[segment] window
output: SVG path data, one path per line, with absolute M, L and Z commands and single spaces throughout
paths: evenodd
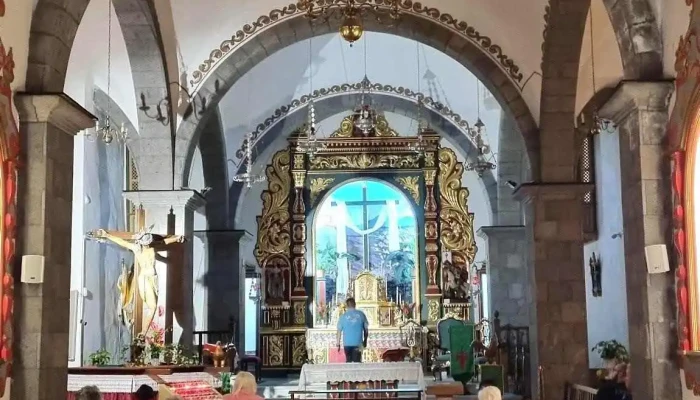
M 580 151 L 579 174 L 579 181 L 582 183 L 595 184 L 595 165 L 594 154 L 595 152 L 594 137 L 588 134 L 582 142 Z M 595 188 L 593 188 L 584 194 L 583 201 L 583 233 L 585 241 L 591 241 L 597 239 L 597 220 L 596 195 Z
M 401 191 L 383 182 L 372 180 L 358 180 L 338 186 L 322 201 L 314 218 L 313 260 L 315 281 L 316 325 L 325 325 L 327 318 L 320 316 L 318 310 L 328 310 L 327 305 L 343 301 L 347 296 L 351 281 L 361 272 L 367 270 L 385 279 L 387 296 L 394 301 L 416 302 L 414 295 L 417 291 L 417 224 L 412 205 Z

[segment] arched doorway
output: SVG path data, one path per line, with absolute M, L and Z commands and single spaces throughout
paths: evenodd
M 343 301 L 349 296 L 350 284 L 360 272 L 369 271 L 384 278 L 384 287 L 387 297 L 398 303 L 405 302 L 410 304 L 419 302 L 418 245 L 418 224 L 412 204 L 398 188 L 379 180 L 364 178 L 340 184 L 330 192 L 320 204 L 313 220 L 313 265 L 315 301 L 314 326 L 327 325 L 329 319 L 318 310 L 326 309 L 325 304 L 335 304 Z

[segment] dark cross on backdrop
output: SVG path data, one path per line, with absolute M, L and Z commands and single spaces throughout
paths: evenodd
M 351 207 L 362 207 L 362 223 L 359 227 L 360 229 L 365 230 L 369 229 L 369 208 L 372 206 L 382 206 L 387 204 L 387 201 L 383 200 L 369 200 L 367 187 L 365 184 L 362 188 L 362 200 L 358 201 L 349 201 L 345 202 L 349 212 Z M 370 251 L 369 236 L 371 236 L 367 234 L 363 236 L 363 248 L 362 263 L 364 270 L 370 270 L 373 265 L 370 262 Z M 337 206 L 338 202 L 330 202 L 333 207 Z M 399 202 L 397 199 L 396 203 L 398 206 Z

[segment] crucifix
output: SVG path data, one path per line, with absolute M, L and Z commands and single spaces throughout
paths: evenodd
M 145 214 L 143 207 L 139 207 L 136 222 L 137 233 L 114 231 L 109 231 L 102 229 L 88 232 L 87 238 L 103 243 L 110 242 L 130 251 L 134 254 L 134 264 L 131 269 L 123 268 L 119 281 L 118 287 L 120 292 L 120 305 L 122 309 L 122 317 L 127 325 L 132 325 L 132 334 L 148 334 L 153 327 L 153 322 L 158 312 L 159 294 L 159 279 L 156 269 L 156 260 L 161 261 L 166 260 L 157 253 L 167 251 L 184 242 L 184 236 L 176 235 L 159 235 L 150 233 L 144 228 Z

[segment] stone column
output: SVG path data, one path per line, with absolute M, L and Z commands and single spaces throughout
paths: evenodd
M 522 251 L 528 247 L 525 226 L 485 226 L 478 229 L 477 234 L 485 240 L 487 257 L 486 276 L 489 283 L 488 289 L 489 319 L 493 318 L 494 312 L 499 311 L 502 325 L 509 324 L 515 326 L 526 327 L 530 325 L 529 312 L 532 301 L 529 284 L 529 266 L 526 253 Z
M 644 250 L 646 246 L 660 244 L 671 244 L 670 229 L 671 208 L 669 163 L 664 154 L 665 140 L 670 96 L 673 89 L 673 82 L 623 82 L 610 99 L 600 110 L 600 115 L 613 121 L 619 129 L 623 217 L 625 262 L 626 266 L 627 301 L 630 347 L 632 363 L 633 398 L 681 399 L 680 380 L 676 358 L 677 343 L 674 286 L 674 275 L 669 273 L 650 275 L 647 270 Z
M 228 329 L 230 319 L 236 320 L 236 330 L 234 341 L 240 352 L 245 347 L 245 303 L 247 294 L 245 290 L 246 264 L 245 264 L 244 249 L 248 243 L 252 241 L 252 235 L 246 231 L 238 230 L 229 230 L 227 231 L 200 231 L 196 233 L 205 241 L 207 250 L 207 271 L 205 281 L 208 296 L 207 305 L 207 325 L 210 330 L 224 330 Z
M 160 276 L 165 276 L 166 284 L 166 328 L 172 327 L 172 332 L 166 333 L 166 341 L 178 342 L 188 345 L 192 343 L 194 326 L 193 283 L 193 238 L 194 212 L 205 204 L 204 196 L 193 190 L 146 190 L 142 191 L 125 191 L 123 196 L 138 207 L 142 206 L 145 211 L 145 224 L 146 228 L 153 226 L 152 230 L 153 234 L 173 234 L 185 236 L 184 250 L 182 254 L 182 262 L 177 264 L 179 271 L 168 270 L 160 267 L 163 263 L 157 262 Z
M 40 255 L 45 257 L 44 284 L 15 283 L 15 363 L 13 367 L 12 399 L 49 400 L 67 392 L 67 368 L 69 337 L 69 296 L 70 290 L 73 157 L 73 136 L 81 130 L 94 126 L 96 118 L 64 94 L 19 94 L 15 97 L 20 120 L 21 161 L 19 183 L 19 230 L 17 243 L 19 255 Z M 16 271 L 15 276 L 19 279 L 20 273 Z
M 538 398 L 538 370 L 541 371 L 543 387 L 539 398 L 550 399 L 560 399 L 565 382 L 587 382 L 589 376 L 583 250 L 582 215 L 584 194 L 591 189 L 592 185 L 571 183 L 536 183 L 521 185 L 514 193 L 516 197 L 526 202 L 528 207 L 526 227 L 533 227 L 526 230 L 527 242 L 535 244 L 528 256 L 534 265 L 530 278 L 532 292 L 537 294 L 530 312 L 530 325 L 531 385 L 534 398 Z

